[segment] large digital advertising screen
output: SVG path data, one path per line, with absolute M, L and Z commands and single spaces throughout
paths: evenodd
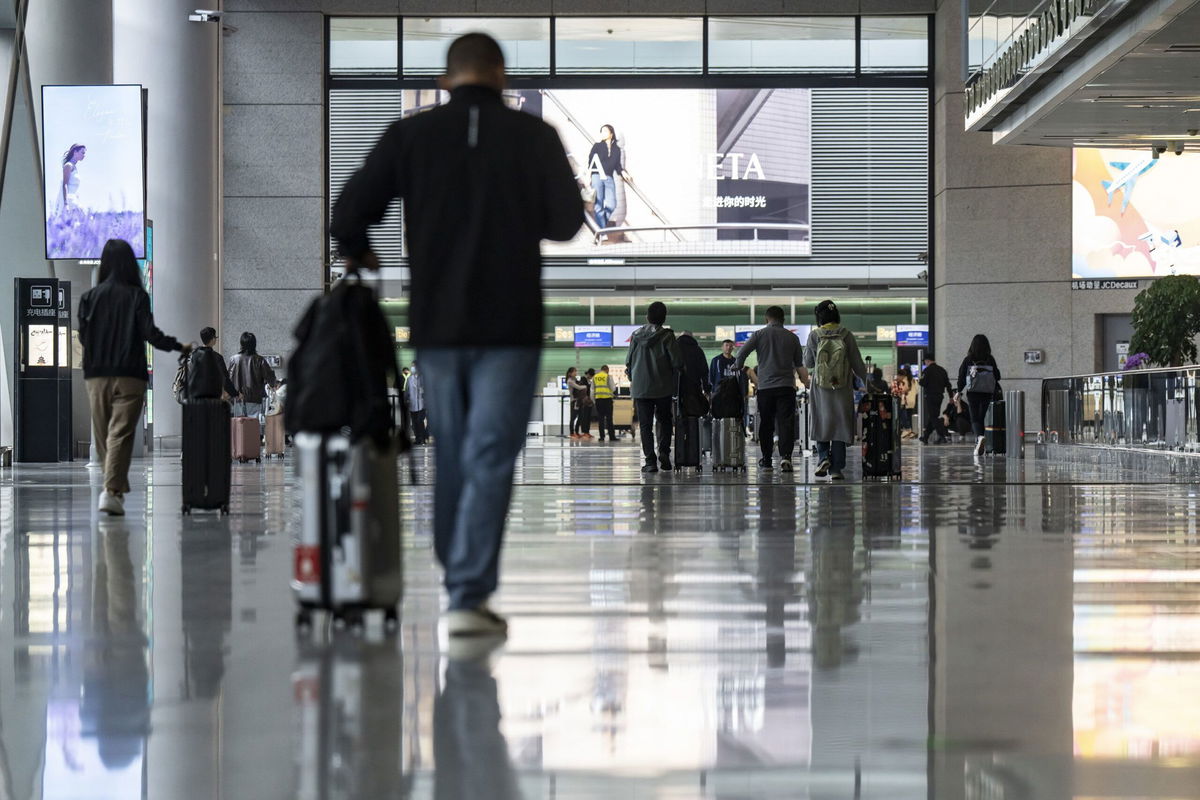
M 98 259 L 108 238 L 127 239 L 140 259 L 145 255 L 145 208 L 142 88 L 137 85 L 42 86 L 42 143 L 45 198 L 46 257 L 50 259 Z
M 1072 273 L 1074 279 L 1158 277 L 1175 274 L 1200 274 L 1200 213 L 1193 200 L 1200 177 L 1200 155 L 1164 155 L 1155 159 L 1149 148 L 1141 150 L 1078 149 L 1074 150 Z
M 585 224 L 574 240 L 566 243 L 545 242 L 544 253 L 602 258 L 659 255 L 754 255 L 811 256 L 811 90 L 790 89 L 613 89 L 509 90 L 504 94 L 509 105 L 548 121 L 560 135 L 585 205 Z M 404 112 L 413 113 L 444 101 L 444 96 L 427 90 L 405 91 Z

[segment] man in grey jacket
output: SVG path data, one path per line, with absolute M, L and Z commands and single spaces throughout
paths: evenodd
M 656 473 L 660 466 L 664 471 L 671 470 L 670 453 L 672 434 L 672 397 L 676 392 L 678 373 L 683 368 L 683 357 L 678 343 L 672 331 L 663 327 L 667 316 L 667 307 L 657 300 L 648 307 L 646 324 L 632 335 L 625 363 L 638 418 L 645 462 L 642 473 Z M 653 424 L 656 417 L 658 425 L 657 436 L 657 460 L 656 464 Z
M 755 332 L 742 347 L 735 362 L 735 369 L 741 370 L 751 352 L 758 352 L 758 366 L 756 370 L 758 409 L 760 419 L 759 442 L 762 454 L 759 465 L 763 471 L 771 471 L 775 433 L 778 428 L 781 471 L 793 472 L 792 457 L 795 442 L 796 378 L 803 375 L 803 347 L 796 335 L 783 326 L 784 312 L 780 306 L 770 306 L 766 312 L 767 325 Z

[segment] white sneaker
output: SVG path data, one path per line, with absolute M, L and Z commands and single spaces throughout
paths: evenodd
M 111 493 L 104 489 L 100 495 L 98 506 L 98 510 L 114 516 L 123 516 L 125 513 L 122 496 Z
M 974 451 L 975 455 L 982 455 L 984 454 L 986 438 L 983 436 L 979 436 L 977 439 L 977 443 Z
M 452 637 L 465 636 L 503 636 L 507 635 L 508 626 L 506 620 L 489 609 L 487 605 L 483 604 L 474 609 L 452 609 L 445 614 L 448 635 Z

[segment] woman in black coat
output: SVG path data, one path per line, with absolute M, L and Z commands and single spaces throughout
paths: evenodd
M 956 400 L 964 398 L 967 407 L 973 430 L 977 438 L 975 453 L 980 456 L 984 451 L 985 439 L 984 419 L 989 405 L 1000 393 L 1000 371 L 991 351 L 990 343 L 985 335 L 977 334 L 973 339 L 967 354 L 960 366 L 958 375 Z

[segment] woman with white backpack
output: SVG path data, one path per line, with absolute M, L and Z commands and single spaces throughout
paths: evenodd
M 804 352 L 804 365 L 810 372 L 812 428 L 811 436 L 817 443 L 818 465 L 814 475 L 822 478 L 828 475 L 834 480 L 844 480 L 847 445 L 854 440 L 855 430 L 854 382 L 852 374 L 866 382 L 867 370 L 853 333 L 841 324 L 840 312 L 833 300 L 824 300 L 814 308 L 817 327 L 811 331 Z
M 1000 393 L 1000 371 L 993 356 L 988 338 L 982 334 L 977 334 L 973 338 L 967 354 L 960 366 L 957 384 L 957 392 L 953 398 L 956 403 L 965 398 L 973 431 L 977 438 L 974 454 L 983 455 L 985 445 L 985 416 L 989 406 Z

